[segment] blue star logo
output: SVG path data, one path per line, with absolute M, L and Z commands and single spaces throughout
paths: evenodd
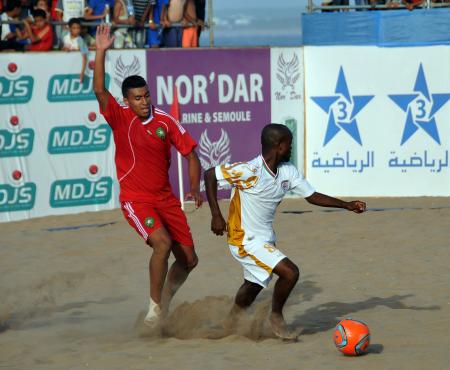
M 391 100 L 401 109 L 406 113 L 406 119 L 401 141 L 401 146 L 406 142 L 420 129 L 426 132 L 436 143 L 441 144 L 436 122 L 435 115 L 447 102 L 450 98 L 450 93 L 430 94 L 427 84 L 422 64 L 420 64 L 412 94 L 402 94 L 388 95 Z
M 362 142 L 360 135 L 357 122 L 356 117 L 361 111 L 372 99 L 375 95 L 351 95 L 349 92 L 344 72 L 341 65 L 338 77 L 335 91 L 335 95 L 314 97 L 310 97 L 324 112 L 328 114 L 328 123 L 323 145 L 326 146 L 342 129 L 361 146 Z

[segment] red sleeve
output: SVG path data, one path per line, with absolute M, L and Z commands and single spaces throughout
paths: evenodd
M 122 116 L 122 112 L 123 108 L 119 105 L 114 97 L 108 92 L 108 100 L 107 105 L 105 110 L 102 110 L 101 105 L 99 108 L 101 113 L 112 129 L 116 127 Z
M 169 137 L 171 142 L 180 153 L 184 156 L 188 155 L 197 145 L 195 141 L 185 129 L 181 125 L 176 119 L 170 116 L 167 120 Z
M 40 40 L 38 43 L 30 45 L 30 50 L 35 51 L 48 51 L 52 49 L 53 43 L 53 31 L 51 27 L 52 26 L 47 25 L 42 31 L 37 30 L 36 28 L 32 29 L 33 33 L 37 36 L 38 36 Z

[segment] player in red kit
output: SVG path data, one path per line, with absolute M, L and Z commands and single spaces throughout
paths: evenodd
M 115 159 L 118 180 L 120 185 L 120 198 L 122 210 L 128 222 L 144 239 L 149 246 L 153 249 L 149 264 L 150 284 L 150 298 L 149 309 L 144 321 L 149 326 L 155 325 L 167 310 L 171 299 L 198 261 L 189 227 L 180 203 L 173 193 L 169 181 L 168 171 L 170 165 L 172 144 L 187 159 L 191 192 L 186 196 L 195 201 L 196 207 L 200 207 L 203 201 L 199 192 L 200 170 L 200 162 L 194 150 L 197 144 L 179 123 L 171 116 L 153 106 L 146 81 L 141 76 L 129 76 L 122 83 L 123 100 L 126 106 L 121 106 L 104 86 L 106 50 L 112 45 L 114 38 L 110 36 L 110 25 L 103 24 L 97 27 L 94 78 L 94 91 L 100 106 L 100 110 L 112 129 L 116 148 Z M 171 252 L 175 255 L 175 261 L 168 272 L 168 259 Z

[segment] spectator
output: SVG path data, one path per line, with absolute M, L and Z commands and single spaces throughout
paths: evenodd
M 53 31 L 50 25 L 47 20 L 47 15 L 44 10 L 40 9 L 36 9 L 34 13 L 34 24 L 29 24 L 32 23 L 28 20 L 25 21 L 25 27 L 31 43 L 30 45 L 26 45 L 25 49 L 32 51 L 48 51 L 52 49 L 53 45 Z
M 20 0 L 21 8 L 20 13 L 18 17 L 18 20 L 23 21 L 27 20 L 32 21 L 33 19 L 32 15 L 33 11 L 32 0 Z M 17 27 L 22 34 L 27 34 L 27 32 L 24 23 L 17 25 Z M 29 41 L 28 39 L 25 41 Z
M 161 21 L 161 15 L 163 3 L 163 0 L 150 0 L 142 18 L 141 24 L 143 25 L 148 18 L 149 28 L 147 32 L 147 37 L 146 46 L 153 48 L 158 48 L 161 43 L 161 39 L 162 29 L 160 25 Z
M 163 0 L 164 2 L 162 9 L 161 19 L 161 23 L 164 28 L 162 34 L 162 46 L 167 47 L 182 47 L 182 28 L 178 25 L 173 27 L 172 23 L 178 23 L 182 21 L 185 7 L 186 0 Z
M 84 16 L 85 8 L 85 0 L 57 0 L 55 11 L 55 19 L 60 21 L 61 20 L 68 23 L 70 19 L 75 18 L 81 18 Z
M 70 19 L 75 18 L 80 18 L 84 16 L 85 8 L 85 0 L 52 0 L 52 7 L 54 6 L 54 10 L 52 9 L 51 13 L 54 20 L 59 21 L 69 22 Z M 60 25 L 55 26 L 55 31 L 57 38 L 57 49 L 60 45 L 59 40 L 61 40 L 67 32 L 67 27 Z
M 89 21 L 98 20 L 103 20 L 109 24 L 110 15 L 114 4 L 114 0 L 88 0 L 88 4 L 85 10 L 85 19 Z M 96 35 L 95 34 L 96 27 L 90 27 L 89 31 L 92 35 Z
M 38 0 L 36 3 L 35 7 L 34 5 L 34 10 L 39 9 L 41 9 L 45 11 L 47 17 L 47 21 L 50 21 L 50 13 L 48 4 L 47 0 Z
M 135 18 L 138 23 L 138 27 L 134 29 L 132 33 L 135 43 L 138 48 L 143 48 L 146 43 L 145 37 L 146 35 L 146 31 L 143 27 L 146 22 L 148 18 L 150 7 L 152 7 L 156 4 L 156 0 L 132 0 L 133 5 L 135 14 Z
M 204 28 L 205 24 L 205 16 L 206 0 L 194 0 L 195 4 L 196 13 L 197 21 L 197 45 L 201 44 L 199 43 L 200 35 Z
M 185 48 L 198 47 L 197 28 L 197 18 L 196 13 L 195 4 L 194 0 L 187 0 L 185 4 L 182 23 L 183 28 L 182 35 L 182 47 Z
M 402 0 L 402 4 L 410 11 L 412 11 L 414 8 L 421 7 L 425 0 Z
M 50 3 L 50 16 L 52 20 L 56 21 L 60 21 L 62 18 L 57 18 L 59 17 L 59 13 L 57 11 L 57 6 L 59 2 L 59 0 L 51 0 Z
M 19 40 L 26 38 L 26 33 L 22 33 L 16 24 L 9 24 L 5 23 L 1 25 L 0 50 L 15 50 L 20 51 L 24 49 L 24 43 Z M 6 5 L 5 12 L 1 14 L 0 19 L 3 21 L 12 21 L 17 19 L 21 11 L 21 5 L 19 0 L 9 0 Z
M 68 24 L 69 28 L 69 33 L 64 36 L 62 50 L 67 51 L 77 51 L 81 52 L 82 58 L 82 66 L 80 74 L 80 82 L 82 83 L 84 79 L 87 62 L 88 49 L 85 42 L 81 36 L 81 19 L 77 18 L 70 19 Z
M 132 3 L 129 4 L 125 2 L 131 0 L 116 0 L 114 7 L 113 14 L 113 23 L 116 25 L 135 25 L 134 9 Z M 117 28 L 114 32 L 115 39 L 114 42 L 114 48 L 118 49 L 127 48 L 135 48 L 132 38 L 128 31 L 128 28 Z
M 32 17 L 33 10 L 32 1 L 30 0 L 20 0 L 21 6 L 21 8 L 19 16 L 19 20 L 31 19 Z

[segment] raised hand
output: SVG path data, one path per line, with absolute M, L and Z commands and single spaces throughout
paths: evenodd
M 96 49 L 99 50 L 106 50 L 110 48 L 114 41 L 114 36 L 110 36 L 110 25 L 108 24 L 101 24 L 97 26 L 96 35 Z

